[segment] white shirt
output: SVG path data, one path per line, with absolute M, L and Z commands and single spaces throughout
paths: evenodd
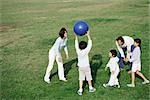
M 114 57 L 110 58 L 110 59 L 107 64 L 107 65 L 105 66 L 110 68 L 110 72 L 114 71 L 116 71 L 114 72 L 119 71 L 119 67 L 118 63 L 119 59 L 118 57 Z
M 58 37 L 55 42 L 51 49 L 52 50 L 54 51 L 57 56 L 61 56 L 61 49 L 64 48 L 66 55 L 68 55 L 67 42 L 67 38 L 65 39 L 60 38 L 62 37 Z
M 141 59 L 140 58 L 141 54 L 140 47 L 135 47 L 131 55 L 131 59 L 129 59 L 129 61 L 135 64 L 141 64 Z
M 82 50 L 79 48 L 79 44 L 77 38 L 75 41 L 75 46 L 76 52 L 78 56 L 78 64 L 76 64 L 80 67 L 89 67 L 90 66 L 89 61 L 88 53 L 89 53 L 92 47 L 92 40 L 88 40 L 88 44 L 86 48 Z
M 124 38 L 124 43 L 121 48 L 120 46 L 119 46 L 117 41 L 116 40 L 116 45 L 121 55 L 121 57 L 125 58 L 125 56 L 122 48 L 125 47 L 127 47 L 127 58 L 130 58 L 131 48 L 131 47 L 134 43 L 134 39 L 132 37 L 126 36 L 122 36 L 123 40 Z

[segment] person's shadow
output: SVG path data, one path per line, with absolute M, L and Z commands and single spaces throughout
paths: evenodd
M 77 58 L 73 59 L 63 64 L 64 70 L 64 76 L 66 77 L 71 69 L 73 64 L 77 62 Z M 50 75 L 50 79 L 52 79 L 53 76 L 58 75 L 58 69 L 56 72 Z
M 97 72 L 100 67 L 101 67 L 102 63 L 102 55 L 101 54 L 97 54 L 93 56 L 92 57 L 90 63 L 91 72 L 93 80 L 92 83 L 93 81 L 93 86 L 96 82 Z M 69 72 L 72 68 L 72 66 L 75 62 L 77 65 L 77 58 L 75 58 L 63 64 L 64 69 L 64 73 L 65 77 L 67 76 Z M 55 73 L 51 74 L 50 79 L 54 76 L 58 74 L 58 69 Z M 86 84 L 85 83 L 87 82 L 84 82 L 84 87 Z
M 100 54 L 94 54 L 96 55 L 92 56 L 90 63 L 91 72 L 93 80 L 92 81 L 93 86 L 96 82 L 97 72 L 100 67 L 101 67 L 102 63 L 102 55 Z M 88 82 L 86 81 L 84 81 L 83 86 L 84 89 L 85 87 Z
M 96 83 L 97 72 L 100 67 L 101 67 L 102 63 L 102 55 L 101 54 L 97 54 L 92 57 L 90 62 L 91 72 L 93 80 L 92 82 L 94 83 L 92 84 Z
M 69 61 L 70 62 L 64 63 L 63 67 L 64 65 L 64 74 L 66 78 L 68 74 L 71 69 L 73 64 L 76 63 L 77 64 L 77 58 L 73 59 Z M 77 66 L 78 65 L 76 65 L 76 66 Z

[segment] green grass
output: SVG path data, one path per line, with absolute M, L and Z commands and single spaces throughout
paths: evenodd
M 111 88 L 103 88 L 102 84 L 108 81 L 109 77 L 108 75 L 108 71 L 104 71 L 104 68 L 108 60 L 108 51 L 112 48 L 116 48 L 115 44 L 115 40 L 117 36 L 124 35 L 128 35 L 134 38 L 138 37 L 142 39 L 142 71 L 147 78 L 150 79 L 149 68 L 150 68 L 149 55 L 149 43 L 149 12 L 149 0 L 1 0 L 1 7 L 0 36 L 0 55 L 1 86 L 1 90 L 0 95 L 2 100 L 71 100 L 118 100 L 150 100 L 150 85 L 141 85 L 142 79 L 136 78 L 136 88 L 129 88 L 125 85 L 130 82 L 130 77 L 125 70 L 121 72 L 121 75 L 119 80 L 121 84 L 121 89 Z M 97 90 L 95 93 L 88 93 L 88 85 L 85 86 L 85 90 L 82 96 L 78 96 L 76 92 L 78 89 L 78 70 L 76 66 L 76 55 L 74 47 L 74 34 L 72 30 L 75 21 L 80 19 L 84 20 L 89 24 L 92 38 L 93 42 L 93 47 L 90 53 L 90 58 L 93 74 L 95 77 L 95 81 L 94 85 Z M 46 84 L 43 80 L 48 61 L 48 51 L 51 47 L 57 36 L 59 29 L 63 26 L 68 29 L 68 37 L 69 60 L 64 59 L 66 73 L 68 81 L 67 83 L 61 82 L 58 80 L 57 71 L 57 66 L 55 63 L 52 73 L 52 77 L 51 84 Z M 81 36 L 80 40 L 85 38 Z M 94 58 L 96 54 L 98 58 Z M 62 55 L 64 56 L 64 51 Z

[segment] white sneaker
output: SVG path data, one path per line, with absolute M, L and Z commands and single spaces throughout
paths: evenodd
M 150 83 L 147 79 L 146 81 L 142 82 L 142 84 L 146 84 Z
M 50 79 L 48 79 L 44 78 L 44 81 L 49 84 L 50 83 Z
M 128 87 L 135 87 L 135 85 L 133 84 L 127 84 Z
M 67 81 L 64 77 L 64 79 L 60 79 L 60 81 L 68 82 Z
M 83 93 L 78 90 L 77 92 L 79 96 L 80 95 L 81 97 L 82 94 Z
M 118 88 L 120 88 L 120 85 L 117 85 Z
M 106 88 L 107 87 L 106 84 L 102 84 L 104 85 L 102 86 Z
M 95 92 L 97 90 L 94 88 L 90 89 L 89 88 L 89 92 Z
M 103 88 L 104 86 L 105 88 L 109 86 L 108 84 L 103 84 Z

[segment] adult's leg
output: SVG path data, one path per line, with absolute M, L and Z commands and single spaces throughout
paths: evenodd
M 45 77 L 44 75 L 44 80 L 49 83 L 50 81 L 49 77 L 50 77 L 51 70 L 52 70 L 55 59 L 55 54 L 53 52 L 49 52 L 49 61 L 48 66 L 46 70 Z
M 125 58 L 121 57 L 120 51 L 118 57 L 119 58 L 119 62 L 118 63 L 120 68 L 123 69 L 124 67 L 124 59 Z M 127 50 L 126 46 L 125 48 L 122 48 L 122 49 L 124 53 L 125 56 L 127 54 L 125 53 Z
M 58 72 L 59 80 L 66 80 L 66 78 L 64 76 L 64 69 L 63 64 L 62 57 L 60 57 L 56 56 L 56 60 L 58 67 Z
M 120 68 L 123 69 L 124 67 L 124 63 L 123 59 L 125 58 L 121 57 L 121 56 L 120 52 L 118 58 L 119 56 L 119 62 L 118 63 Z

